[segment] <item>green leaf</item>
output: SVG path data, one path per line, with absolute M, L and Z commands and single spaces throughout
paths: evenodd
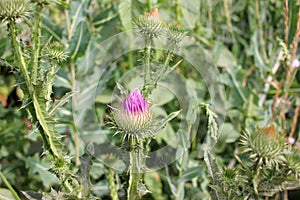
M 178 2 L 181 9 L 182 15 L 183 15 L 184 23 L 186 23 L 189 28 L 192 29 L 195 27 L 196 22 L 199 18 L 200 5 L 200 1 L 195 0 L 193 1 L 179 0 Z M 179 21 L 178 23 L 180 23 Z
M 175 98 L 174 94 L 170 92 L 170 90 L 165 87 L 158 86 L 155 90 L 153 90 L 152 96 L 153 102 L 154 104 L 159 105 L 163 105 L 169 102 Z
M 70 32 L 72 37 L 73 35 L 73 34 L 75 30 L 81 22 L 85 20 L 88 13 L 87 11 L 90 4 L 91 0 L 72 0 L 70 6 L 70 15 L 71 21 Z
M 41 132 L 42 136 L 47 140 L 43 140 L 49 144 L 44 144 L 49 147 L 52 154 L 57 157 L 60 157 L 59 150 L 58 148 L 57 150 L 57 145 L 60 144 L 54 134 L 55 132 L 54 124 L 52 123 L 47 123 L 45 113 L 44 113 L 36 95 L 37 94 L 33 94 L 33 104 L 37 120 L 38 120 L 39 124 L 42 128 L 43 132 Z
M 132 0 L 123 0 L 119 5 L 118 10 L 120 14 L 120 16 L 121 22 L 125 30 L 128 30 L 132 28 Z
M 147 187 L 151 192 L 152 197 L 156 200 L 162 200 L 164 199 L 162 193 L 162 184 L 160 176 L 158 172 L 154 171 L 151 171 L 153 172 L 146 173 L 144 177 L 144 180 Z
M 63 87 L 68 89 L 72 89 L 72 86 L 70 80 L 64 75 L 56 74 L 54 82 L 54 85 L 57 87 Z M 67 73 L 66 71 L 65 73 Z
M 217 66 L 225 67 L 229 67 L 236 66 L 237 64 L 237 62 L 235 58 L 232 53 L 228 50 L 228 48 L 219 42 L 215 45 L 215 47 L 213 51 L 214 59 L 216 63 Z
M 166 124 L 176 117 L 178 116 L 178 114 L 182 111 L 180 110 L 178 111 L 176 111 L 171 113 L 166 117 L 161 120 L 158 120 L 160 121 L 156 123 L 155 126 L 156 132 L 157 132 L 166 126 Z
M 56 101 L 55 102 L 51 109 L 49 113 L 50 116 L 55 114 L 59 108 L 63 106 L 64 104 L 69 102 L 70 98 L 76 94 L 78 92 L 68 92 L 70 93 L 66 93 L 60 100 Z
M 13 195 L 10 190 L 9 190 L 5 188 L 0 188 L 0 199 L 3 200 L 15 200 L 14 196 Z
M 166 169 L 166 178 L 169 186 L 173 195 L 176 196 L 177 193 L 177 189 L 175 185 L 173 184 L 169 174 L 168 167 L 164 168 Z
M 234 142 L 239 138 L 240 134 L 238 130 L 236 130 L 236 128 L 230 123 L 224 123 L 223 127 L 222 128 L 222 132 L 220 137 L 219 140 L 226 143 L 232 143 Z
M 196 177 L 201 175 L 202 174 L 204 170 L 204 166 L 201 165 L 196 167 L 185 169 L 187 170 L 184 170 L 182 175 L 180 179 L 179 178 L 180 183 L 182 181 L 184 182 L 189 181 Z
M 218 187 L 222 188 L 223 183 L 222 182 L 221 173 L 216 163 L 216 159 L 212 157 L 210 152 L 207 149 L 204 154 L 204 161 L 205 161 L 208 168 L 209 173 L 213 180 L 214 185 L 216 185 Z M 222 194 L 217 190 L 213 188 L 215 191 L 216 195 L 218 199 L 219 200 L 221 200 L 226 199 L 223 194 Z
M 89 43 L 91 36 L 88 25 L 87 24 L 85 21 L 81 21 L 76 28 L 74 33 L 72 36 L 69 46 L 70 55 L 71 59 L 76 59 L 74 58 L 80 57 L 84 55 Z
M 60 41 L 62 41 L 62 37 L 63 29 L 59 26 L 58 25 L 53 23 L 53 22 L 46 18 L 44 18 L 42 24 L 43 22 L 42 30 L 43 28 L 43 36 L 48 36 L 47 33 L 51 35 L 49 36 L 55 38 L 55 40 Z
M 48 171 L 50 168 L 50 163 L 42 162 L 40 161 L 39 156 L 40 155 L 36 154 L 32 157 L 24 157 L 24 156 L 20 154 L 16 155 L 25 162 L 26 166 L 29 170 L 28 174 L 30 175 L 28 176 L 32 176 L 37 173 L 38 173 L 44 186 L 49 189 L 52 185 L 57 184 L 60 182 L 58 178 L 53 174 Z

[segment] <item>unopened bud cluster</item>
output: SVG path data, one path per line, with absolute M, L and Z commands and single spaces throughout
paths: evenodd
M 155 8 L 149 13 L 141 16 L 136 20 L 135 24 L 136 28 L 146 39 L 150 39 L 157 38 L 163 35 L 166 35 L 169 41 L 170 42 L 174 44 L 178 44 L 184 37 L 186 35 L 186 31 L 183 29 L 178 26 L 180 25 L 167 25 L 163 22 L 162 18 L 159 13 L 157 8 Z

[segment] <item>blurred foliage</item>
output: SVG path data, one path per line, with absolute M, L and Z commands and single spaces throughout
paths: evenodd
M 162 156 L 180 155 L 176 161 L 158 170 L 144 173 L 144 182 L 146 189 L 152 192 L 146 194 L 142 199 L 262 199 L 269 195 L 271 199 L 283 199 L 288 194 L 290 200 L 299 198 L 299 178 L 300 118 L 298 114 L 300 105 L 300 88 L 299 52 L 295 46 L 298 42 L 299 26 L 299 5 L 297 1 L 257 0 L 75 0 L 68 1 L 50 0 L 30 0 L 31 8 L 20 16 L 9 15 L 14 20 L 21 21 L 16 24 L 25 58 L 31 57 L 32 51 L 35 12 L 33 8 L 45 6 L 41 14 L 41 51 L 44 56 L 37 59 L 42 69 L 38 78 L 53 81 L 54 85 L 49 85 L 52 92 L 48 100 L 53 109 L 50 114 L 55 117 L 55 128 L 63 145 L 64 157 L 55 160 L 43 147 L 43 141 L 38 133 L 38 125 L 26 109 L 27 92 L 20 71 L 16 70 L 18 65 L 11 43 L 11 36 L 7 31 L 7 22 L 0 23 L 0 170 L 7 180 L 0 179 L 0 199 L 14 199 L 13 189 L 24 199 L 110 199 L 110 188 L 114 183 L 119 199 L 126 199 L 126 190 L 128 183 L 127 162 L 112 162 L 113 171 L 98 160 L 111 160 L 111 149 L 107 148 L 109 142 L 119 145 L 119 139 L 106 125 L 109 113 L 107 106 L 111 102 L 116 82 L 124 82 L 127 88 L 131 90 L 142 85 L 141 71 L 133 67 L 142 64 L 143 52 L 135 50 L 131 51 L 132 46 L 130 41 L 117 41 L 113 44 L 101 43 L 110 37 L 134 27 L 133 21 L 157 7 L 164 22 L 186 30 L 189 38 L 203 47 L 202 56 L 192 49 L 183 48 L 182 56 L 174 54 L 169 64 L 183 77 L 174 77 L 173 81 L 164 80 L 167 86 L 177 91 L 190 105 L 181 105 L 174 94 L 162 87 L 154 90 L 151 99 L 157 107 L 157 111 L 162 117 L 182 108 L 184 112 L 176 120 L 172 120 L 149 144 L 149 150 L 156 150 L 168 145 L 172 148 Z M 225 103 L 225 112 L 216 105 L 210 105 L 211 101 L 210 91 L 204 78 L 191 64 L 187 57 L 193 60 L 201 59 L 200 68 L 216 67 L 220 73 L 215 82 L 224 87 L 225 94 L 219 98 Z M 96 87 L 95 108 L 99 127 L 82 133 L 77 127 L 79 123 L 73 121 L 74 112 L 83 120 L 79 125 L 92 124 L 93 120 L 90 109 L 86 107 L 88 98 L 77 101 L 75 96 L 90 97 Z M 105 48 L 111 55 L 127 49 L 128 53 L 114 59 L 112 63 L 102 63 L 110 58 L 103 58 L 99 50 Z M 270 140 L 258 133 L 262 128 L 274 125 L 276 132 L 279 136 Z M 217 131 L 215 125 L 218 121 L 220 135 L 216 145 L 205 136 L 209 132 Z M 167 52 L 156 51 L 151 55 L 154 62 L 161 63 L 166 57 Z M 179 131 L 181 119 L 189 129 L 189 135 Z M 254 148 L 268 152 L 262 161 Z M 83 85 L 90 85 L 82 94 L 76 90 Z M 123 76 L 129 69 L 135 72 L 125 80 Z M 53 59 L 57 60 L 53 71 L 49 71 Z M 179 147 L 172 142 L 175 137 L 180 138 Z M 222 125 L 220 117 L 226 114 L 226 116 Z M 213 146 L 210 152 L 205 151 L 208 146 Z M 275 163 L 271 153 L 276 154 Z M 27 5 L 22 4 L 21 12 Z M 101 68 L 102 65 L 110 65 L 106 68 Z M 191 99 L 195 93 L 197 99 Z M 107 46 L 99 47 L 100 43 Z M 71 106 L 75 101 L 76 107 Z M 4 19 L 1 13 L 0 20 Z M 98 49 L 99 53 L 93 52 Z

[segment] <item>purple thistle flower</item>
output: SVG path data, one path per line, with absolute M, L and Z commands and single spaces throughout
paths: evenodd
M 123 101 L 123 107 L 125 111 L 131 114 L 137 114 L 145 112 L 149 110 L 148 104 L 147 103 L 147 99 L 144 100 L 142 95 L 139 89 L 135 89 L 132 93 L 130 93 L 128 97 Z
M 124 132 L 126 134 L 130 134 L 136 137 L 144 133 L 149 132 L 149 128 L 151 124 L 152 117 L 150 111 L 150 106 L 147 99 L 144 99 L 139 89 L 136 89 L 123 99 L 119 98 L 119 103 L 116 107 L 112 107 L 112 111 L 114 120 L 120 132 Z

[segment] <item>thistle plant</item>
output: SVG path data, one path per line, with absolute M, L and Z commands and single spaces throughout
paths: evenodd
M 32 123 L 38 131 L 43 141 L 44 151 L 52 156 L 53 160 L 53 167 L 52 171 L 59 177 L 66 191 L 73 193 L 77 193 L 79 186 L 77 181 L 73 176 L 70 167 L 71 164 L 63 152 L 62 136 L 58 134 L 58 132 L 55 127 L 55 120 L 54 116 L 59 106 L 63 105 L 67 101 L 57 102 L 53 102 L 51 97 L 54 78 L 61 65 L 68 58 L 64 45 L 57 42 L 49 45 L 49 41 L 42 41 L 41 28 L 42 30 L 42 11 L 50 4 L 57 1 L 45 0 L 37 0 L 33 1 L 23 0 L 5 0 L 0 2 L 0 20 L 7 25 L 7 29 L 9 33 L 11 41 L 11 45 L 15 61 L 12 65 L 15 71 L 19 74 L 20 80 L 19 94 L 23 93 L 22 104 L 22 108 L 27 110 Z M 30 46 L 23 45 L 20 27 L 22 25 L 24 26 L 29 25 L 30 35 Z M 64 99 L 69 98 L 64 96 Z
M 286 144 L 283 136 L 275 130 L 274 126 L 272 125 L 268 127 L 258 128 L 254 131 L 244 132 L 240 140 L 241 150 L 240 154 L 235 156 L 239 164 L 235 167 L 219 170 L 214 159 L 210 158 L 210 155 L 207 156 L 209 161 L 209 167 L 212 171 L 214 182 L 213 190 L 218 199 L 225 199 L 260 198 L 264 196 L 272 196 L 280 191 L 286 190 L 295 189 L 300 187 L 299 182 L 299 150 Z
M 156 88 L 158 82 L 166 73 L 168 69 L 170 60 L 172 59 L 172 55 L 175 49 L 178 48 L 180 41 L 182 41 L 185 36 L 187 32 L 182 28 L 177 25 L 169 25 L 165 23 L 159 13 L 157 8 L 154 8 L 151 12 L 141 16 L 134 22 L 135 27 L 139 34 L 144 38 L 145 42 L 145 50 L 144 52 L 145 56 L 144 79 L 144 86 L 142 90 L 145 96 L 151 94 L 152 90 Z M 160 72 L 152 73 L 153 68 L 151 60 L 153 52 L 152 50 L 154 43 L 154 39 L 166 36 L 169 44 L 167 51 L 167 55 L 165 59 L 163 68 L 158 71 Z
M 123 99 L 118 96 L 118 102 L 114 105 L 110 106 L 112 113 L 112 124 L 116 131 L 115 134 L 122 134 L 122 143 L 129 143 L 130 156 L 129 179 L 129 185 L 127 193 L 129 199 L 139 199 L 148 192 L 143 183 L 142 174 L 146 167 L 145 163 L 147 156 L 147 145 L 166 124 L 167 123 L 178 115 L 180 111 L 174 112 L 162 120 L 158 120 L 157 116 L 151 109 L 152 105 L 149 101 L 149 98 L 153 90 L 155 89 L 158 82 L 167 72 L 172 52 L 183 38 L 185 33 L 179 33 L 179 29 L 172 28 L 168 28 L 172 26 L 166 26 L 163 22 L 156 8 L 153 11 L 138 18 L 135 23 L 136 28 L 138 32 L 145 40 L 145 48 L 144 53 L 145 57 L 144 74 L 144 84 L 142 90 L 136 88 L 130 93 L 122 91 L 126 95 Z M 172 44 L 172 49 L 168 49 L 168 55 L 161 70 L 154 73 L 152 62 L 153 45 L 154 39 L 166 35 L 166 31 L 168 33 L 167 37 Z
M 114 107 L 110 106 L 112 109 L 113 123 L 115 124 L 116 132 L 115 134 L 122 134 L 122 141 L 126 141 L 126 138 L 129 143 L 130 149 L 130 176 L 128 192 L 128 199 L 140 199 L 142 195 L 140 194 L 139 189 L 142 184 L 141 179 L 141 174 L 144 166 L 143 165 L 144 158 L 143 151 L 143 144 L 145 137 L 153 134 L 152 125 L 152 116 L 150 110 L 150 105 L 146 99 L 144 99 L 139 89 L 135 89 L 135 90 L 125 97 L 125 99 L 123 100 L 119 98 L 118 106 Z

